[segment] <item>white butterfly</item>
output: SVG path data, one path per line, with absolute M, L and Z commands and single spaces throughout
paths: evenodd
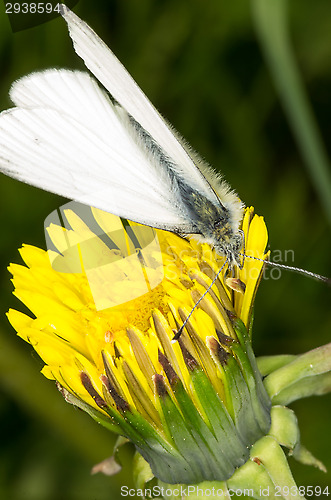
M 54 69 L 29 75 L 12 84 L 10 96 L 16 107 L 0 113 L 0 171 L 19 180 L 137 222 L 183 235 L 191 234 L 213 245 L 218 253 L 225 256 L 229 265 L 240 265 L 239 253 L 244 241 L 239 228 L 243 213 L 243 204 L 227 184 L 188 147 L 166 123 L 115 56 L 90 27 L 66 7 L 61 6 L 62 14 L 67 23 L 76 53 L 84 60 L 86 66 L 101 84 L 103 88 L 88 73 Z

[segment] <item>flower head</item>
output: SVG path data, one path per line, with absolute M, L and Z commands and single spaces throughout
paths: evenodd
M 132 223 L 125 223 L 117 217 L 92 208 L 94 219 L 102 233 L 93 230 L 70 208 L 63 213 L 69 224 L 67 229 L 53 223 L 46 230 L 56 250 L 45 251 L 25 244 L 20 251 L 26 266 L 11 264 L 9 269 L 13 276 L 14 293 L 31 311 L 35 318 L 14 310 L 8 312 L 9 319 L 19 335 L 33 346 L 45 363 L 42 372 L 46 377 L 57 381 L 68 400 L 88 411 L 93 417 L 116 432 L 129 438 L 148 462 L 156 476 L 169 483 L 226 479 L 249 458 L 249 447 L 269 430 L 270 422 L 270 403 L 256 366 L 247 331 L 251 324 L 253 302 L 264 263 L 246 258 L 242 270 L 236 269 L 233 277 L 221 275 L 191 316 L 178 342 L 172 343 L 173 336 L 212 281 L 224 261 L 208 245 L 181 238 L 169 232 L 156 230 Z M 267 233 L 263 220 L 247 208 L 243 223 L 247 253 L 265 259 L 264 251 L 267 241 Z

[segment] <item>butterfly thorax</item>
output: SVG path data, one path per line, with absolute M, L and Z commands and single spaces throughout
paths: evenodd
M 193 220 L 195 214 L 199 214 L 199 218 L 195 217 L 195 234 L 200 237 L 200 240 L 213 246 L 218 254 L 226 257 L 229 267 L 236 265 L 241 266 L 239 253 L 243 245 L 243 240 L 237 224 L 232 220 L 231 211 L 226 207 L 216 198 L 216 204 L 197 191 L 193 190 L 187 186 L 181 185 L 180 188 L 181 195 L 185 200 L 185 205 L 189 212 L 189 217 Z
M 220 231 L 221 235 L 216 234 L 215 237 L 216 240 L 214 244 L 215 249 L 218 254 L 226 257 L 228 264 L 230 268 L 235 265 L 241 268 L 240 252 L 243 246 L 243 240 L 242 236 L 239 232 L 235 233 L 230 228 L 230 232 L 226 232 L 226 234 L 224 234 L 223 230 Z

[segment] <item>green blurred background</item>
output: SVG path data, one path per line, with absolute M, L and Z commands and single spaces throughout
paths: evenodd
M 330 172 L 324 149 L 330 149 L 331 109 L 331 39 L 330 30 L 331 4 L 329 0 L 256 0 L 252 1 L 198 0 L 99 0 L 87 2 L 81 0 L 74 9 L 111 47 L 158 109 L 208 162 L 221 171 L 246 204 L 255 206 L 256 212 L 264 216 L 268 226 L 271 251 L 293 250 L 296 265 L 331 277 L 330 249 L 331 197 Z M 131 484 L 130 449 L 123 453 L 124 471 L 114 478 L 90 475 L 91 466 L 111 454 L 114 438 L 86 416 L 63 401 L 53 384 L 39 374 L 42 364 L 30 347 L 16 337 L 5 316 L 8 307 L 23 308 L 11 294 L 12 288 L 6 268 L 9 262 L 21 262 L 17 250 L 23 242 L 44 247 L 43 221 L 48 214 L 62 204 L 65 200 L 1 176 L 0 189 L 1 244 L 0 251 L 1 275 L 0 400 L 1 436 L 0 459 L 0 498 L 18 500 L 99 500 L 120 498 L 120 484 Z M 330 311 L 331 289 L 322 283 L 291 273 L 282 273 L 281 279 L 271 279 L 270 270 L 261 285 L 255 306 L 254 347 L 257 354 L 301 353 L 330 341 L 331 316 Z M 60 19 L 13 34 L 2 3 L 0 9 L 0 109 L 10 107 L 8 90 L 12 81 L 30 72 L 51 67 L 83 68 L 82 62 L 74 53 L 64 22 Z M 303 443 L 331 469 L 330 397 L 316 397 L 291 404 L 299 419 Z M 315 469 L 301 465 L 289 460 L 298 485 L 328 485 L 327 475 Z

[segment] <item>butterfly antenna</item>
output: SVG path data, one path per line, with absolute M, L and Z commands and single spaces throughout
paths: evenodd
M 181 335 L 185 327 L 193 313 L 199 304 L 207 294 L 214 284 L 224 267 L 227 262 L 226 260 L 219 270 L 211 283 L 203 294 L 198 300 L 193 307 L 183 323 L 176 333 L 171 341 L 173 343 L 177 341 Z
M 285 264 L 274 263 L 276 262 L 266 260 L 256 257 L 248 255 L 245 255 L 245 258 L 248 258 L 256 260 L 261 261 L 268 265 L 291 271 L 308 276 L 314 279 L 325 282 L 331 285 L 331 279 L 322 275 L 305 270 L 297 267 L 284 265 Z
M 246 258 L 257 260 L 271 266 L 291 271 L 308 276 L 312 278 L 326 283 L 331 285 L 331 279 L 322 275 L 296 267 L 277 263 L 252 256 L 245 254 L 239 254 Z M 177 341 L 181 335 L 185 327 L 193 313 L 199 304 L 207 294 L 214 284 L 219 276 L 225 265 L 227 262 L 226 260 L 217 273 L 213 280 L 209 286 L 193 307 L 183 323 L 174 336 L 171 342 L 173 343 Z M 244 266 L 240 266 L 241 268 Z

